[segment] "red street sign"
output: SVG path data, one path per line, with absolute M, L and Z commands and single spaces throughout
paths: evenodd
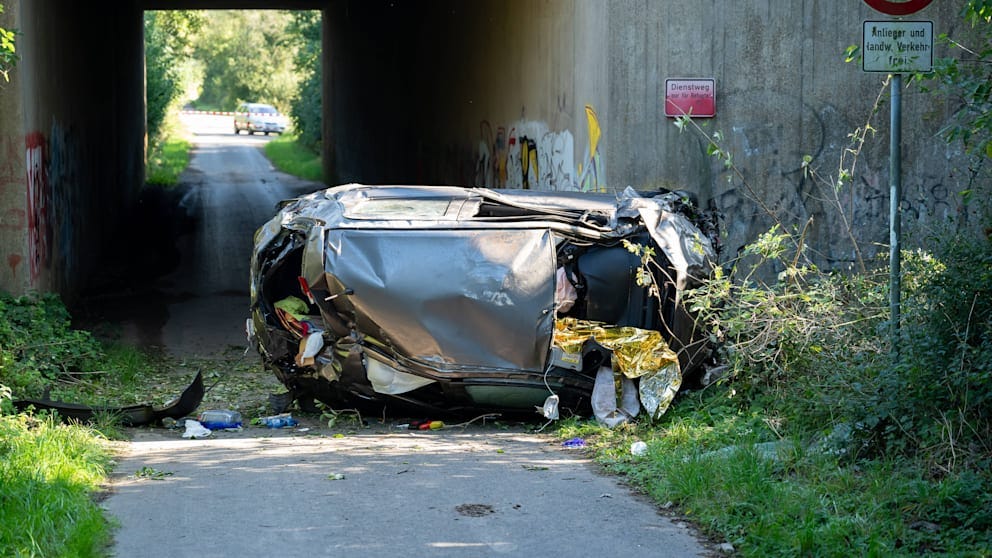
M 715 117 L 715 80 L 711 78 L 705 79 L 670 79 L 666 79 L 665 112 L 665 117 L 679 117 L 685 115 L 693 117 Z
M 903 1 L 885 0 L 864 0 L 869 6 L 878 11 L 893 16 L 900 16 L 912 14 L 924 8 L 932 2 L 932 0 L 907 0 Z

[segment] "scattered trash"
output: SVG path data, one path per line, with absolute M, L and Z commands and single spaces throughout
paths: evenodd
M 333 474 L 329 474 L 327 478 L 330 480 L 341 480 L 345 479 L 345 475 L 340 473 L 331 473 Z
M 242 419 L 241 415 L 238 411 L 226 410 L 208 410 L 200 413 L 197 420 L 203 426 L 211 430 L 234 429 L 242 428 Z
M 210 436 L 213 432 L 195 420 L 189 419 L 185 421 L 185 431 L 182 435 L 183 438 L 201 438 Z
M 298 425 L 298 421 L 288 413 L 281 414 L 264 417 L 260 420 L 261 424 L 274 429 L 294 426 Z
M 559 395 L 553 394 L 547 397 L 542 407 L 538 408 L 539 410 L 546 419 L 553 420 L 559 420 L 559 404 L 560 400 Z
M 444 428 L 445 424 L 441 421 L 421 420 L 419 421 L 413 421 L 407 425 L 407 428 L 411 430 L 438 430 Z
M 522 466 L 525 470 L 534 471 L 544 471 L 549 470 L 549 467 L 545 466 L 531 465 L 522 465 Z
M 600 423 L 612 428 L 630 420 L 640 412 L 640 404 L 638 400 L 637 387 L 633 380 L 624 375 L 620 375 L 616 379 L 613 369 L 608 366 L 601 366 L 597 374 L 592 394 L 591 402 L 595 417 Z M 621 405 L 617 405 L 617 379 L 620 384 L 621 398 Z
M 573 438 L 562 443 L 562 446 L 566 448 L 581 448 L 585 447 L 585 440 L 577 437 L 578 438 Z
M 646 443 L 642 441 L 637 441 L 632 443 L 630 449 L 631 454 L 635 456 L 642 456 L 646 454 L 648 449 Z

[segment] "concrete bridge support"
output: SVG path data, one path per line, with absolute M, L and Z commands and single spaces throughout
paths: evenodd
M 83 3 L 52 0 L 21 1 L 5 2 L 4 26 L 18 29 L 17 48 L 20 60 L 10 82 L 0 92 L 0 162 L 0 288 L 11 292 L 48 291 L 74 293 L 96 264 L 104 250 L 112 248 L 114 235 L 125 213 L 130 210 L 144 179 L 144 93 L 142 11 L 133 5 L 113 3 Z

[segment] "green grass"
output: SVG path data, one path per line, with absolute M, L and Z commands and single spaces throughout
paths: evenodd
M 177 185 L 180 174 L 185 170 L 189 163 L 189 152 L 192 146 L 189 133 L 180 121 L 178 110 L 170 110 L 162 124 L 159 136 L 150 138 L 148 158 L 146 166 L 146 184 L 169 187 Z
M 100 435 L 87 427 L 62 425 L 47 417 L 31 418 L 24 415 L 0 416 L 0 557 L 100 557 L 110 538 L 110 528 L 93 496 L 103 482 L 110 463 L 109 451 Z
M 964 472 L 935 476 L 920 463 L 906 459 L 847 460 L 829 451 L 821 451 L 804 436 L 780 439 L 783 429 L 770 410 L 757 406 L 743 409 L 733 402 L 733 387 L 714 386 L 701 394 L 682 395 L 658 424 L 624 425 L 611 431 L 590 421 L 568 421 L 558 430 L 562 439 L 584 436 L 599 462 L 612 472 L 619 473 L 662 506 L 668 504 L 718 542 L 730 542 L 741 556 L 987 556 L 992 555 L 992 475 Z M 630 455 L 630 444 L 638 439 L 648 443 L 648 453 L 641 458 Z
M 288 174 L 307 180 L 322 182 L 324 177 L 320 155 L 315 153 L 298 142 L 296 136 L 291 134 L 282 135 L 266 144 L 265 149 L 266 155 L 277 169 Z
M 146 182 L 151 185 L 174 186 L 178 183 L 179 176 L 188 165 L 189 161 L 190 142 L 181 138 L 171 137 L 158 142 L 152 147 L 146 169 Z

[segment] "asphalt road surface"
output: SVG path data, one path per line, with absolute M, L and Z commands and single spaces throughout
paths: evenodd
M 221 558 L 505 556 L 661 556 L 682 557 L 711 555 L 709 548 L 687 525 L 664 515 L 655 505 L 597 469 L 583 449 L 566 449 L 547 435 L 529 433 L 525 427 L 488 424 L 421 432 L 398 428 L 401 417 L 385 417 L 362 427 L 332 429 L 314 420 L 298 428 L 276 430 L 254 427 L 238 432 L 221 431 L 203 439 L 182 438 L 182 430 L 135 429 L 119 460 L 104 507 L 119 523 L 111 553 L 121 558 Z M 197 132 L 195 152 L 186 179 L 191 185 L 185 203 L 197 224 L 181 247 L 181 266 L 166 279 L 167 310 L 156 337 L 171 354 L 208 355 L 229 344 L 244 344 L 243 327 L 247 312 L 248 259 L 253 231 L 273 214 L 275 202 L 318 187 L 275 172 L 260 152 L 266 136 L 232 135 L 229 117 L 198 117 L 189 119 Z
M 322 184 L 300 180 L 276 171 L 262 153 L 263 146 L 272 137 L 260 135 L 234 135 L 231 116 L 188 116 L 184 119 L 194 132 L 195 148 L 189 169 L 182 180 L 187 187 L 182 204 L 194 227 L 190 234 L 182 236 L 179 248 L 182 255 L 179 266 L 166 280 L 171 294 L 167 320 L 161 331 L 161 344 L 171 354 L 215 355 L 231 345 L 245 346 L 245 321 L 249 314 L 249 263 L 254 231 L 273 216 L 280 201 L 323 188 Z

